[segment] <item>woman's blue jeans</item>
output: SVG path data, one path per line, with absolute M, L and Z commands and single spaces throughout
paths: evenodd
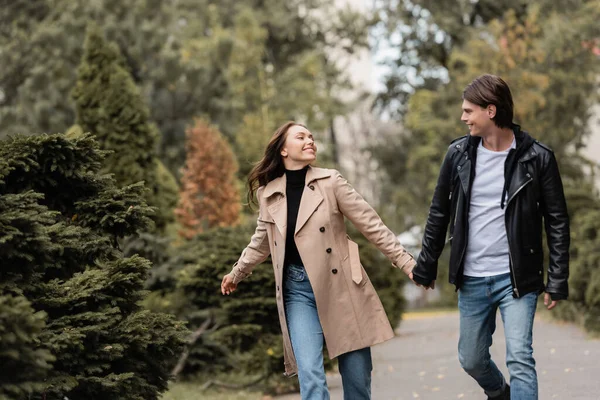
M 313 290 L 303 266 L 290 265 L 285 268 L 284 285 L 284 299 L 287 324 L 295 357 L 297 362 L 301 397 L 304 400 L 329 400 L 329 396 L 323 362 L 323 352 L 324 338 L 318 315 Z M 371 398 L 371 377 L 372 365 L 370 347 L 343 354 L 338 357 L 339 369 L 342 379 L 345 400 L 366 400 Z
M 530 293 L 516 299 L 512 295 L 512 287 L 509 273 L 500 275 L 487 277 L 473 277 L 465 276 L 463 284 L 459 290 L 460 336 L 458 348 L 460 362 L 464 370 L 477 381 L 489 397 L 495 397 L 502 393 L 506 384 L 505 379 L 491 358 L 489 351 L 496 326 L 496 311 L 500 309 L 506 340 L 506 361 L 510 376 L 510 391 L 512 400 L 538 400 L 538 386 L 532 344 L 532 330 L 537 301 L 537 293 Z

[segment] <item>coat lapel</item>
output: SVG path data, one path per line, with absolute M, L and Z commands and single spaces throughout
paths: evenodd
M 294 234 L 297 234 L 323 201 L 323 197 L 319 191 L 318 186 L 313 184 L 316 180 L 331 176 L 331 172 L 325 169 L 309 167 L 306 177 L 306 183 L 301 200 L 299 208 L 295 231 Z
M 323 196 L 317 192 L 316 188 L 311 190 L 310 188 L 305 186 L 303 194 L 301 200 L 298 213 L 298 217 L 294 234 L 296 234 L 304 225 L 310 217 L 316 210 L 319 205 L 323 202 Z
M 312 185 L 314 181 L 331 176 L 331 170 L 309 167 L 306 177 L 306 185 L 303 192 L 298 212 L 295 234 L 301 229 L 323 201 L 323 197 L 320 193 L 316 185 Z M 287 225 L 287 200 L 285 195 L 286 183 L 286 178 L 285 174 L 273 180 L 267 184 L 262 196 L 266 199 L 280 192 L 281 198 L 272 204 L 267 206 L 269 213 L 273 219 L 284 240 L 286 239 Z
M 285 196 L 286 178 L 285 173 L 283 175 L 273 180 L 267 184 L 263 193 L 263 197 L 266 199 L 275 194 L 278 193 L 282 194 L 281 198 L 272 204 L 267 206 L 268 210 L 284 240 L 285 241 L 287 229 L 287 201 Z

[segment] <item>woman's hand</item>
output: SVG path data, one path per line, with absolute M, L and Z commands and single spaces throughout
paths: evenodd
M 234 283 L 232 274 L 228 274 L 223 277 L 223 279 L 221 285 L 221 290 L 223 295 L 228 295 L 234 292 L 237 288 L 237 284 Z

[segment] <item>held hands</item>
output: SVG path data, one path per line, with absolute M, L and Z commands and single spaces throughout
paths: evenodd
M 548 307 L 546 308 L 549 310 L 551 310 L 556 307 L 557 304 L 559 300 L 551 300 L 551 297 L 549 293 L 545 293 L 544 296 L 544 305 Z
M 425 288 L 426 290 L 431 289 L 435 289 L 435 280 L 431 281 L 431 283 L 429 286 L 425 286 L 418 283 L 413 279 L 413 273 L 411 272 L 407 275 L 416 286 Z
M 221 290 L 223 295 L 228 295 L 232 293 L 237 289 L 237 285 L 233 281 L 233 276 L 232 274 L 228 274 L 223 277 L 221 285 Z

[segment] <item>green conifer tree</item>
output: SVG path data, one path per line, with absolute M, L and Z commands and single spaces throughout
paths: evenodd
M 146 196 L 148 204 L 157 208 L 156 214 L 153 218 L 159 230 L 163 230 L 166 225 L 174 220 L 173 210 L 177 200 L 172 177 L 164 178 L 170 174 L 157 158 L 157 147 L 159 136 L 156 126 L 150 122 L 149 110 L 140 92 L 127 69 L 116 45 L 107 43 L 97 29 L 91 28 L 86 38 L 82 60 L 78 70 L 78 79 L 72 94 L 76 104 L 77 122 L 83 131 L 94 133 L 102 149 L 112 151 L 105 158 L 103 171 L 113 174 L 118 185 L 127 185 L 142 181 L 149 190 Z
M 119 189 L 111 177 L 100 173 L 105 154 L 90 134 L 70 138 L 61 135 L 18 137 L 0 142 L 0 224 L 0 360 L 3 372 L 0 381 L 0 395 L 13 399 L 131 400 L 156 399 L 166 389 L 171 370 L 183 346 L 186 331 L 182 323 L 170 316 L 141 309 L 140 302 L 145 296 L 143 289 L 150 262 L 138 256 L 126 258 L 118 247 L 118 239 L 146 228 L 151 224 L 151 210 L 143 198 L 143 184 L 133 184 Z M 11 373 L 4 373 L 7 365 Z

